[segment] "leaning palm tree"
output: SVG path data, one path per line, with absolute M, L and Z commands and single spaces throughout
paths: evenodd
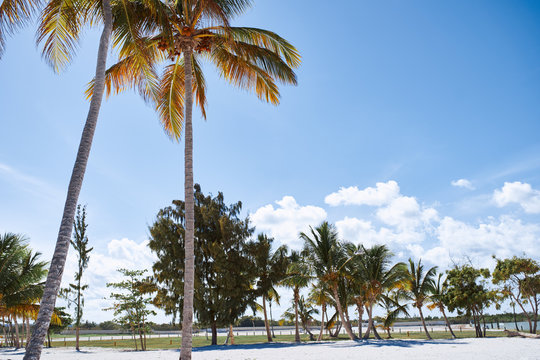
M 390 260 L 393 254 L 385 245 L 376 245 L 367 249 L 362 246 L 362 253 L 357 256 L 356 272 L 354 275 L 362 278 L 364 283 L 363 288 L 365 299 L 365 306 L 368 317 L 368 327 L 363 338 L 368 339 L 372 329 L 376 338 L 380 338 L 374 327 L 373 320 L 373 308 L 381 299 L 385 292 L 400 287 L 403 279 L 406 267 L 404 263 L 400 263 L 390 266 Z
M 411 259 L 409 259 L 409 266 L 407 270 L 405 279 L 404 280 L 405 288 L 408 292 L 414 306 L 418 309 L 420 316 L 427 338 L 431 340 L 432 339 L 427 329 L 422 310 L 424 303 L 434 291 L 435 287 L 435 282 L 434 278 L 436 274 L 437 268 L 436 266 L 431 268 L 426 272 L 424 274 L 424 268 L 420 259 L 417 264 Z
M 318 309 L 314 308 L 312 303 L 309 298 L 305 299 L 303 295 L 293 302 L 293 306 L 287 309 L 283 315 L 283 317 L 289 321 L 297 321 L 296 317 L 300 318 L 300 322 L 304 330 L 309 336 L 311 341 L 315 341 L 315 337 L 310 328 L 310 323 L 314 320 L 313 315 L 319 313 Z
M 47 278 L 39 312 L 25 356 L 23 360 L 36 360 L 40 358 L 42 348 L 53 313 L 63 274 L 66 259 L 70 244 L 72 226 L 82 184 L 104 92 L 106 64 L 112 30 L 112 14 L 110 0 L 92 1 L 51 0 L 43 11 L 37 37 L 39 42 L 44 42 L 43 55 L 46 60 L 57 72 L 69 63 L 74 53 L 83 25 L 92 22 L 103 22 L 103 29 L 99 44 L 96 67 L 94 92 L 91 98 L 90 105 L 69 184 L 61 222 L 54 252 Z
M 215 65 L 226 80 L 241 88 L 253 90 L 260 99 L 275 104 L 279 104 L 279 93 L 277 82 L 296 84 L 296 76 L 292 68 L 300 65 L 300 56 L 293 46 L 275 33 L 263 29 L 229 26 L 232 17 L 241 13 L 251 4 L 251 0 L 179 0 L 172 2 L 154 2 L 134 8 L 134 13 L 140 15 L 124 27 L 124 37 L 119 40 L 120 51 L 119 62 L 107 71 L 107 84 L 110 92 L 118 92 L 128 88 L 137 88 L 145 99 L 154 101 L 165 130 L 171 138 L 178 140 L 184 130 L 185 152 L 184 188 L 186 208 L 186 216 L 184 294 L 182 328 L 182 359 L 191 359 L 194 273 L 194 242 L 193 145 L 192 119 L 194 95 L 204 118 L 206 100 L 205 93 L 206 87 L 201 65 L 201 60 L 208 60 Z M 167 63 L 158 84 L 155 83 L 155 65 Z M 132 28 L 145 30 L 143 34 L 132 35 Z
M 289 288 L 293 289 L 293 296 L 295 316 L 295 342 L 301 342 L 298 323 L 299 318 L 298 309 L 298 303 L 300 299 L 300 289 L 308 286 L 311 280 L 310 270 L 308 265 L 305 261 L 305 257 L 300 252 L 292 251 L 289 257 L 289 264 L 285 278 L 281 282 L 281 284 Z
M 429 300 L 432 302 L 427 305 L 428 309 L 432 310 L 436 308 L 441 312 L 445 320 L 447 326 L 451 334 L 455 340 L 456 336 L 453 331 L 448 319 L 445 313 L 445 304 L 446 288 L 444 282 L 441 282 L 443 274 L 439 273 L 437 281 L 433 289 L 433 291 L 429 298 Z
M 5 49 L 5 45 L 6 37 L 28 23 L 36 12 L 36 11 L 42 3 L 42 0 L 3 0 L 0 6 L 0 58 L 1 58 Z
M 304 240 L 305 252 L 316 276 L 320 281 L 326 283 L 332 292 L 341 321 L 347 333 L 351 340 L 357 340 L 356 336 L 352 331 L 350 324 L 345 317 L 345 312 L 340 301 L 338 290 L 340 279 L 343 275 L 343 271 L 348 259 L 344 250 L 338 240 L 338 236 L 336 228 L 327 222 L 323 222 L 320 226 L 314 229 L 310 227 L 310 234 L 301 233 L 300 238 Z
M 384 308 L 386 312 L 383 318 L 382 328 L 387 331 L 387 339 L 393 338 L 391 336 L 390 330 L 394 323 L 401 314 L 409 316 L 407 307 L 409 305 L 405 303 L 401 303 L 401 300 L 409 300 L 408 295 L 402 288 L 397 288 L 393 290 L 384 294 L 381 298 L 380 304 Z

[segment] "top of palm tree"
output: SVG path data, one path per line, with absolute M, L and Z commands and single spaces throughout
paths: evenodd
M 431 268 L 426 272 L 424 272 L 424 267 L 420 259 L 417 264 L 411 259 L 409 259 L 409 264 L 404 281 L 406 288 L 417 307 L 422 305 L 425 299 L 435 291 L 435 278 L 437 267 L 435 266 Z

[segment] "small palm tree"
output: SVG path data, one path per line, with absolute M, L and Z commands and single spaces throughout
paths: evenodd
M 403 289 L 398 288 L 394 290 L 383 295 L 380 303 L 386 312 L 383 318 L 382 328 L 387 331 L 387 336 L 390 340 L 391 336 L 390 330 L 394 323 L 401 314 L 409 316 L 407 309 L 408 305 L 404 303 L 400 303 L 401 300 L 407 300 L 408 296 Z
M 308 286 L 311 280 L 310 270 L 309 267 L 301 253 L 292 250 L 289 260 L 290 263 L 287 270 L 286 277 L 281 282 L 281 284 L 289 288 L 293 289 L 293 295 L 295 319 L 295 342 L 301 342 L 299 331 L 298 320 L 298 303 L 300 299 L 300 289 Z
M 390 267 L 390 260 L 393 255 L 389 249 L 384 245 L 375 245 L 368 249 L 362 246 L 362 252 L 357 256 L 356 271 L 355 276 L 361 277 L 363 284 L 363 294 L 365 301 L 365 306 L 369 317 L 368 327 L 363 338 L 368 339 L 372 329 L 376 337 L 380 338 L 375 329 L 373 322 L 373 308 L 381 299 L 384 293 L 400 286 L 406 270 L 406 265 L 400 262 Z
M 340 280 L 343 276 L 344 268 L 348 259 L 344 250 L 343 246 L 339 243 L 337 231 L 334 226 L 324 221 L 320 226 L 314 229 L 310 227 L 310 234 L 301 233 L 300 238 L 304 240 L 305 252 L 316 276 L 320 281 L 326 283 L 332 292 L 340 318 L 350 339 L 354 340 L 358 339 L 352 331 L 350 324 L 345 317 L 345 312 L 340 301 L 338 290 Z
M 307 332 L 309 336 L 311 341 L 316 340 L 310 328 L 310 324 L 313 319 L 313 315 L 320 313 L 317 309 L 313 307 L 313 303 L 309 299 L 305 300 L 304 296 L 300 296 L 298 301 L 294 301 L 292 308 L 287 309 L 283 316 L 290 321 L 296 320 L 297 315 L 300 319 L 300 321 L 305 332 Z
M 322 339 L 325 326 L 325 316 L 327 316 L 327 306 L 332 300 L 327 287 L 325 283 L 319 282 L 313 285 L 309 295 L 309 300 L 315 304 L 321 307 L 322 311 L 321 316 L 321 325 L 319 335 L 316 341 L 321 341 Z
M 267 315 L 267 311 L 266 304 L 267 300 L 275 300 L 279 305 L 279 295 L 276 288 L 279 282 L 285 278 L 288 264 L 287 250 L 287 246 L 282 246 L 272 253 L 272 247 L 273 239 L 263 234 L 259 234 L 256 242 L 252 245 L 255 249 L 254 264 L 259 277 L 256 284 L 258 295 L 262 297 L 262 304 L 261 308 L 263 312 L 268 342 L 272 342 L 272 336 Z
M 434 278 L 436 274 L 437 268 L 436 266 L 431 268 L 426 272 L 424 274 L 424 268 L 420 259 L 417 264 L 411 259 L 409 259 L 409 264 L 404 281 L 405 287 L 412 301 L 414 306 L 418 309 L 420 316 L 427 338 L 431 340 L 432 339 L 427 329 L 422 310 L 424 303 L 435 290 L 435 282 Z
M 453 339 L 457 338 L 453 331 L 448 319 L 445 313 L 445 304 L 446 288 L 444 282 L 441 281 L 443 274 L 439 272 L 438 278 L 432 293 L 428 299 L 432 302 L 427 305 L 430 310 L 437 308 L 440 310 L 445 320 L 447 326 L 451 334 Z

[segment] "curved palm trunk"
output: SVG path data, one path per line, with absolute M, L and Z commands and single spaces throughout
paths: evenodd
M 426 335 L 429 340 L 432 340 L 432 338 L 427 329 L 423 315 L 421 308 L 421 305 L 417 305 L 418 311 L 419 309 L 420 316 Z
M 322 311 L 321 326 L 319 335 L 317 341 L 321 341 L 322 340 L 324 328 L 325 322 L 326 304 L 323 303 L 322 306 Z
M 299 293 L 299 289 L 295 287 L 294 291 L 295 311 L 295 342 L 299 342 L 301 341 L 299 333 L 298 320 L 298 305 Z
M 185 115 L 184 119 L 185 123 L 185 182 L 184 186 L 185 196 L 185 260 L 184 283 L 184 296 L 182 330 L 182 341 L 180 357 L 181 360 L 190 360 L 192 352 L 192 332 L 193 310 L 194 284 L 194 208 L 193 165 L 193 144 L 192 121 L 193 96 L 192 87 L 192 47 L 186 46 L 183 52 L 184 58 L 185 80 Z
M 336 285 L 331 288 L 333 288 L 333 292 L 338 310 L 339 315 L 345 329 L 348 335 L 351 340 L 356 340 L 358 339 L 354 333 L 353 333 L 349 322 L 345 319 L 343 310 L 339 299 L 338 292 L 337 283 Z
M 444 306 L 440 306 L 439 309 L 441 310 L 441 314 L 442 313 L 446 323 L 453 338 L 456 339 L 456 335 L 454 333 L 448 320 L 444 310 Z
M 267 337 L 268 342 L 272 342 L 272 336 L 269 325 L 267 317 L 266 304 L 266 296 L 264 295 L 262 296 L 263 304 L 263 310 L 265 326 Z
M 107 56 L 112 28 L 112 14 L 109 0 L 102 0 L 104 26 L 99 45 L 96 68 L 94 92 L 91 99 L 90 106 L 71 177 L 56 245 L 47 278 L 38 316 L 23 360 L 39 360 L 43 345 L 50 323 L 62 277 L 67 254 L 69 249 L 75 212 L 86 168 L 105 87 L 105 75 Z
M 359 315 L 359 321 L 358 326 L 359 338 L 362 338 L 362 329 L 363 311 L 363 307 L 361 303 L 359 302 L 357 302 L 357 308 Z

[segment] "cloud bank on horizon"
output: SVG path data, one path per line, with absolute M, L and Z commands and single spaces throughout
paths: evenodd
M 360 217 L 347 215 L 334 222 L 342 239 L 366 246 L 377 244 L 387 244 L 396 254 L 399 261 L 409 257 L 420 258 L 433 265 L 437 265 L 443 269 L 457 263 L 472 261 L 475 265 L 492 267 L 494 263 L 492 256 L 507 257 L 524 253 L 529 256 L 540 257 L 540 247 L 536 246 L 540 235 L 540 224 L 527 222 L 519 217 L 519 213 L 503 214 L 497 217 L 489 216 L 471 224 L 440 213 L 435 207 L 423 204 L 415 197 L 402 194 L 397 181 L 391 180 L 386 182 L 377 182 L 375 186 L 361 189 L 356 186 L 343 187 L 325 197 L 325 203 L 332 208 L 345 207 L 367 207 L 368 215 Z M 324 208 L 310 205 L 300 206 L 292 196 L 285 196 L 282 200 L 276 201 L 276 207 L 270 204 L 260 208 L 251 215 L 254 224 L 258 230 L 267 232 L 280 243 L 296 248 L 302 247 L 297 234 L 329 218 Z M 540 213 L 540 191 L 532 188 L 530 184 L 518 182 L 504 183 L 501 189 L 495 189 L 490 199 L 492 206 L 500 208 L 518 204 L 526 214 Z M 473 184 L 469 180 L 462 179 L 451 182 L 453 186 L 474 190 Z

